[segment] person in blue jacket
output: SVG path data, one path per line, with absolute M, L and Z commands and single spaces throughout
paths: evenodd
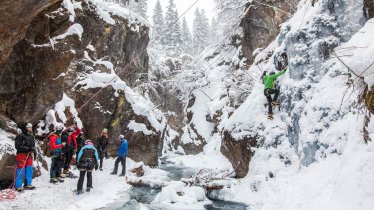
M 85 145 L 80 151 L 77 158 L 77 165 L 80 172 L 80 174 L 77 186 L 77 194 L 81 194 L 83 186 L 84 178 L 87 171 L 87 184 L 86 191 L 89 192 L 92 187 L 92 173 L 93 169 L 97 170 L 98 168 L 99 158 L 97 150 L 96 150 L 91 141 L 92 140 L 86 140 Z
M 125 176 L 126 172 L 126 158 L 128 155 L 128 141 L 123 137 L 125 136 L 121 135 L 119 137 L 121 142 L 118 151 L 118 157 L 115 162 L 115 166 L 113 172 L 110 174 L 116 175 L 118 170 L 118 166 L 119 162 L 121 162 L 122 168 L 122 174 L 121 172 L 120 176 Z

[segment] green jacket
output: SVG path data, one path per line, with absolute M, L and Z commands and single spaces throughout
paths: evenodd
M 276 79 L 278 77 L 282 75 L 286 72 L 287 68 L 283 70 L 276 74 L 270 75 L 265 75 L 263 78 L 264 83 L 265 87 L 265 89 L 272 89 L 274 86 L 274 82 Z

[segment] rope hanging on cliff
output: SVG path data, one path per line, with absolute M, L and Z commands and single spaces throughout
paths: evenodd
M 265 6 L 269 7 L 284 13 L 289 15 L 293 15 L 292 14 L 276 7 L 262 2 L 260 2 L 256 0 L 252 0 L 252 1 L 262 5 Z

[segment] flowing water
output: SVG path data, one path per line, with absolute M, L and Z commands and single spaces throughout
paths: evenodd
M 161 190 L 159 189 L 153 189 L 146 187 L 133 187 L 128 190 L 120 194 L 120 199 L 106 206 L 105 208 L 101 208 L 101 210 L 160 210 L 173 210 L 176 208 L 172 208 L 152 203 L 154 199 Z M 168 179 L 171 181 L 178 181 L 182 178 L 188 178 L 192 177 L 197 173 L 196 169 L 175 166 L 171 164 L 167 164 L 165 165 L 161 165 L 159 169 L 163 170 L 168 172 Z M 249 208 L 246 204 L 227 201 L 217 200 L 213 199 L 210 203 L 203 206 L 202 209 L 211 210 L 244 210 Z M 188 209 L 188 206 L 185 207 Z

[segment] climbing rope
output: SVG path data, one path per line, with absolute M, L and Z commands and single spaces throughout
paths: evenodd
M 26 158 L 22 161 L 24 161 L 23 167 L 17 177 L 16 176 L 17 172 L 16 174 L 17 166 L 19 165 L 11 166 L 7 166 L 10 168 L 14 168 L 14 179 L 12 183 L 9 188 L 0 191 L 0 201 L 9 200 L 14 200 L 16 197 L 15 185 L 16 181 L 19 177 L 23 175 L 23 170 L 24 172 L 27 162 L 28 157 L 29 159 L 30 153 L 31 152 L 28 152 Z

